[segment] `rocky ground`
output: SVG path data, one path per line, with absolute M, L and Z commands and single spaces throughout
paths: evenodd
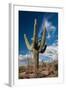
M 27 66 L 20 66 L 19 69 L 19 79 L 30 78 L 38 78 L 51 77 L 58 77 L 58 61 L 57 60 L 55 61 L 48 63 L 50 62 L 43 62 L 43 63 L 39 65 L 39 68 L 37 72 L 35 72 L 35 70 L 34 66 L 31 65 Z

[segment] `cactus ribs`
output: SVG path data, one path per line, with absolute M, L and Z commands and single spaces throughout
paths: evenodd
M 34 28 L 33 37 L 32 44 L 30 44 L 28 39 L 27 38 L 26 34 L 24 34 L 24 37 L 26 45 L 29 51 L 30 50 L 33 54 L 33 59 L 35 63 L 35 73 L 38 74 L 39 64 L 39 53 L 44 53 L 47 47 L 46 42 L 46 28 L 44 24 L 42 35 L 41 40 L 39 42 L 38 36 L 37 23 L 37 19 L 35 19 L 34 22 Z

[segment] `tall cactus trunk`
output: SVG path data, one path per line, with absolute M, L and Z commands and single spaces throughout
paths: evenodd
M 38 36 L 37 32 L 38 34 L 37 28 L 38 30 L 37 25 L 37 20 L 35 18 L 34 25 L 34 30 L 33 37 L 32 44 L 30 44 L 28 39 L 27 38 L 25 33 L 24 36 L 24 37 L 27 48 L 32 52 L 33 52 L 33 55 L 34 67 L 35 74 L 38 75 L 39 69 L 39 53 L 44 53 L 46 49 L 47 45 L 45 44 L 46 42 L 46 27 L 43 28 L 42 37 L 40 41 L 39 41 Z
M 39 73 L 38 72 L 39 66 L 39 52 L 38 52 L 34 50 L 33 53 L 33 58 L 35 65 L 34 63 L 35 74 Z

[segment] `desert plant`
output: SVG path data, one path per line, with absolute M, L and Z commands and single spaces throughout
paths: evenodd
M 35 62 L 35 72 L 37 73 L 39 66 L 39 53 L 44 53 L 46 49 L 47 45 L 46 44 L 46 28 L 44 24 L 44 26 L 42 34 L 41 40 L 38 39 L 38 36 L 37 31 L 38 33 L 37 28 L 37 19 L 35 19 L 34 24 L 34 31 L 33 35 L 32 44 L 30 44 L 27 38 L 26 34 L 24 34 L 24 37 L 26 45 L 29 50 L 33 52 L 33 59 Z

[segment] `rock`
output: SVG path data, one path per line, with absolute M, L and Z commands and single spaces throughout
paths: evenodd
M 49 71 L 42 71 L 41 74 L 45 76 L 48 76 L 49 75 Z

